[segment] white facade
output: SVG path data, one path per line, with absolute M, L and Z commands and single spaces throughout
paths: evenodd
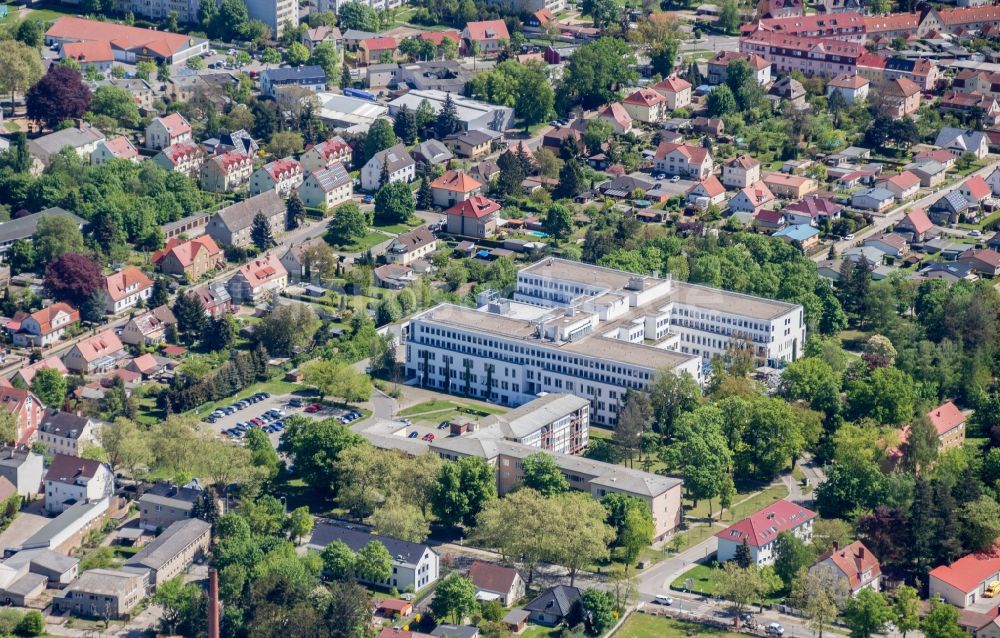
M 67 501 L 74 501 L 79 504 L 100 501 L 113 494 L 114 477 L 110 470 L 103 464 L 93 477 L 78 477 L 71 481 L 45 479 L 44 483 L 45 495 L 45 510 L 50 513 L 62 513 L 67 506 Z
M 660 279 L 555 259 L 546 259 L 519 272 L 514 302 L 495 300 L 477 311 L 444 304 L 412 318 L 406 348 L 406 371 L 408 379 L 421 385 L 454 391 L 508 405 L 522 405 L 542 392 L 569 392 L 590 400 L 592 421 L 612 425 L 627 389 L 644 389 L 662 369 L 688 373 L 702 382 L 702 364 L 717 354 L 723 354 L 736 337 L 751 341 L 757 359 L 773 363 L 798 359 L 805 343 L 805 325 L 801 306 Z
M 363 167 L 361 173 L 362 188 L 367 191 L 377 191 L 381 186 L 380 182 L 383 162 L 388 158 L 390 165 L 388 176 L 389 183 L 404 181 L 408 183 L 414 181 L 416 164 L 408 155 L 402 145 L 398 145 L 377 154 L 368 161 Z M 408 158 L 403 158 L 401 154 L 406 154 Z
M 775 550 L 778 537 L 775 533 L 769 541 L 759 546 L 748 543 L 752 561 L 757 565 L 761 567 L 773 564 L 776 557 Z M 726 538 L 718 537 L 717 560 L 720 564 L 735 559 L 736 552 L 742 543 Z M 790 530 L 792 534 L 807 544 L 811 542 L 813 531 L 813 520 L 809 519 L 802 524 Z
M 326 188 L 315 173 L 309 173 L 297 190 L 299 195 L 306 207 L 330 210 L 342 203 L 352 199 L 353 183 L 349 180 L 338 186 Z

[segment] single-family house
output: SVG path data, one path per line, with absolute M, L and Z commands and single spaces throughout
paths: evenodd
M 724 133 L 725 127 L 724 121 L 720 118 L 711 118 L 702 116 L 698 116 L 691 120 L 692 129 L 697 133 L 706 134 L 715 137 L 719 137 Z
M 17 493 L 26 498 L 36 496 L 41 489 L 44 472 L 44 457 L 40 454 L 31 451 L 27 448 L 17 448 L 3 445 L 0 449 L 0 475 L 9 481 L 15 486 Z
M 719 205 L 725 201 L 726 192 L 725 188 L 715 175 L 709 175 L 707 178 L 702 180 L 693 186 L 687 193 L 686 200 L 689 203 L 704 209 L 711 205 Z
M 484 238 L 493 236 L 496 232 L 498 214 L 502 207 L 496 202 L 482 195 L 476 195 L 466 200 L 460 201 L 446 211 L 448 233 L 470 237 Z
M 763 181 L 758 181 L 747 187 L 741 189 L 730 201 L 729 205 L 730 209 L 736 212 L 756 213 L 774 202 L 775 198 L 773 194 L 768 187 Z
M 599 111 L 598 118 L 602 119 L 611 124 L 613 132 L 619 135 L 623 135 L 631 131 L 633 127 L 632 117 L 629 112 L 621 102 L 613 102 L 608 105 Z
M 252 241 L 251 230 L 254 218 L 260 213 L 269 224 L 272 235 L 276 236 L 285 230 L 287 215 L 286 205 L 274 190 L 269 190 L 258 195 L 223 208 L 210 218 L 206 227 L 206 233 L 221 245 L 243 247 L 250 245 Z
M 189 142 L 180 142 L 163 148 L 153 157 L 152 161 L 168 172 L 174 172 L 183 174 L 193 178 L 199 176 L 205 163 L 205 151 L 199 146 Z
M 403 265 L 408 265 L 417 260 L 426 258 L 437 250 L 438 241 L 434 234 L 425 225 L 398 236 L 391 242 L 386 251 L 386 258 L 392 263 Z
M 918 191 L 920 187 L 920 179 L 916 174 L 907 170 L 897 174 L 888 177 L 884 177 L 876 181 L 877 186 L 887 189 L 893 193 L 897 201 L 904 201 L 915 195 Z
M 138 500 L 139 518 L 139 524 L 142 529 L 157 533 L 169 527 L 176 522 L 192 519 L 195 505 L 198 500 L 203 497 L 204 492 L 197 480 L 186 485 L 180 486 L 169 483 L 157 483 L 144 491 Z
M 857 192 L 852 195 L 851 206 L 860 209 L 881 212 L 892 206 L 895 200 L 895 196 L 893 192 L 887 189 L 879 187 L 872 187 Z
M 363 189 L 370 192 L 378 190 L 381 186 L 382 173 L 384 165 L 390 183 L 402 181 L 409 183 L 415 179 L 415 163 L 403 144 L 398 144 L 390 148 L 376 153 L 361 169 L 361 184 Z
M 883 233 L 878 235 L 868 238 L 863 242 L 863 245 L 880 251 L 886 255 L 895 259 L 899 259 L 906 255 L 909 249 L 908 245 L 904 236 L 896 233 Z
M 826 93 L 829 98 L 834 92 L 838 92 L 844 99 L 847 104 L 852 104 L 865 101 L 868 96 L 870 85 L 870 81 L 861 75 L 845 73 L 837 76 L 828 82 Z
M 44 477 L 45 510 L 51 514 L 61 513 L 68 507 L 75 504 L 95 502 L 110 497 L 114 491 L 114 475 L 107 465 L 99 461 L 61 454 L 54 454 Z
M 900 222 L 896 224 L 894 232 L 904 234 L 910 234 L 910 242 L 922 242 L 926 238 L 927 232 L 933 228 L 933 225 L 926 213 L 922 208 L 914 208 L 909 211 Z
M 106 302 L 106 313 L 111 314 L 118 314 L 149 298 L 152 292 L 153 283 L 145 273 L 133 266 L 129 266 L 105 278 L 103 291 Z
M 775 196 L 790 199 L 799 199 L 810 193 L 815 192 L 818 188 L 818 184 L 815 179 L 808 177 L 778 172 L 770 172 L 763 175 L 762 180 L 765 184 Z
M 947 169 L 952 169 L 956 160 L 956 156 L 951 152 L 946 149 L 940 148 L 916 153 L 913 157 L 914 162 L 933 161 L 939 162 Z
M 353 181 L 344 165 L 339 162 L 335 162 L 328 167 L 316 169 L 308 174 L 298 189 L 299 196 L 306 207 L 329 211 L 340 204 L 350 200 L 353 193 Z
M 395 588 L 399 591 L 415 592 L 438 580 L 440 572 L 439 557 L 434 550 L 424 544 L 405 541 L 385 535 L 374 535 L 360 526 L 349 526 L 328 522 L 316 524 L 306 547 L 320 551 L 334 541 L 341 541 L 353 551 L 358 552 L 371 542 L 376 541 L 382 543 L 392 557 L 393 571 L 389 578 L 376 584 Z
M 945 450 L 960 447 L 965 443 L 966 416 L 951 400 L 929 411 L 927 415 L 936 431 L 940 450 Z
M 806 543 L 811 542 L 813 521 L 816 513 L 783 498 L 771 504 L 714 535 L 718 540 L 717 561 L 724 563 L 735 558 L 738 549 L 744 542 L 748 546 L 752 561 L 760 567 L 772 564 L 775 558 L 775 544 L 780 533 L 788 531 Z
M 708 150 L 700 146 L 664 142 L 659 145 L 654 155 L 655 165 L 655 170 L 669 176 L 679 176 L 699 180 L 705 179 L 711 174 L 713 167 L 713 160 Z
M 138 150 L 135 147 L 125 136 L 120 135 L 112 138 L 101 140 L 91 154 L 90 159 L 92 164 L 99 165 L 114 159 L 121 159 L 131 161 L 137 163 L 141 161 Z
M 803 250 L 808 250 L 818 245 L 820 232 L 819 229 L 807 224 L 802 224 L 798 225 L 788 225 L 777 231 L 771 236 L 779 238 L 789 243 L 797 243 L 801 246 Z
M 351 146 L 340 136 L 336 136 L 309 147 L 300 157 L 300 162 L 305 172 L 312 172 L 324 168 L 330 168 L 338 162 L 345 166 L 350 166 L 353 157 Z
M 253 160 L 251 156 L 239 150 L 231 150 L 210 158 L 202 165 L 200 183 L 203 190 L 216 193 L 227 193 L 241 189 L 247 185 L 253 172 Z
M 911 172 L 917 176 L 920 181 L 920 186 L 926 188 L 937 186 L 941 184 L 945 181 L 947 174 L 947 166 L 939 161 L 929 160 L 923 160 L 915 161 L 904 166 L 904 170 Z
M 29 390 L 12 387 L 0 387 L 0 408 L 13 415 L 15 422 L 14 441 L 16 445 L 28 445 L 36 439 L 36 431 L 44 413 L 45 408 L 37 397 Z
M 815 226 L 831 220 L 838 219 L 841 214 L 842 206 L 831 199 L 814 195 L 810 195 L 786 206 L 783 212 L 786 220 L 790 224 L 806 224 Z
M 155 118 L 145 127 L 145 144 L 148 149 L 162 149 L 178 143 L 192 142 L 192 131 L 190 123 L 178 111 L 168 115 Z
M 662 121 L 668 112 L 668 103 L 667 98 L 651 88 L 641 88 L 622 100 L 622 104 L 633 120 L 637 120 L 646 123 L 654 123 Z
M 80 318 L 79 311 L 65 302 L 57 302 L 30 314 L 20 311 L 16 312 L 11 320 L 7 322 L 5 326 L 15 346 L 34 348 L 44 348 L 62 339 L 67 328 L 79 322 Z
M 787 102 L 794 108 L 799 109 L 806 106 L 806 91 L 801 82 L 789 76 L 785 76 L 780 79 L 770 86 L 768 90 L 768 95 L 781 101 Z
M 469 573 L 469 578 L 477 590 L 477 599 L 483 601 L 498 600 L 504 607 L 509 607 L 525 596 L 525 582 L 516 568 L 476 560 L 472 563 Z
M 987 184 L 990 186 L 992 194 L 996 196 L 1000 195 L 1000 168 L 996 168 L 998 169 L 994 169 L 986 179 Z
M 775 231 L 783 229 L 786 225 L 786 218 L 780 211 L 765 209 L 761 209 L 752 215 L 753 226 L 758 230 L 765 231 Z M 749 214 L 744 211 L 744 215 Z
M 901 118 L 911 115 L 919 110 L 921 97 L 920 88 L 916 83 L 907 78 L 898 78 L 887 81 L 881 88 L 882 111 L 893 118 Z
M 409 266 L 393 263 L 389 263 L 376 267 L 373 272 L 375 281 L 378 286 L 395 290 L 399 290 L 408 286 L 418 281 L 419 277 L 417 273 Z
M 485 156 L 491 152 L 494 142 L 500 140 L 500 133 L 483 129 L 471 129 L 457 132 L 445 137 L 441 140 L 445 145 L 456 157 L 474 159 Z
M 467 51 L 471 51 L 474 42 L 479 55 L 489 56 L 497 54 L 510 42 L 510 36 L 505 22 L 500 19 L 493 20 L 468 22 L 461 35 Z
M 935 141 L 935 145 L 952 153 L 956 158 L 966 153 L 970 153 L 978 159 L 984 159 L 988 153 L 989 143 L 986 133 L 981 131 L 961 129 L 945 126 L 939 132 Z
M 67 369 L 73 372 L 84 374 L 92 374 L 98 372 L 105 372 L 114 368 L 126 355 L 123 345 L 113 330 L 109 329 L 79 341 L 63 356 L 63 362 Z
M 77 616 L 99 619 L 119 619 L 125 617 L 146 596 L 145 575 L 130 571 L 106 569 L 92 569 L 83 572 L 76 581 L 72 582 L 52 601 L 57 611 L 70 613 Z
M 105 139 L 104 134 L 96 128 L 87 123 L 83 123 L 78 126 L 64 128 L 28 141 L 28 146 L 30 154 L 36 162 L 36 166 L 32 170 L 40 170 L 49 166 L 53 157 L 68 147 L 77 153 L 81 158 L 88 160 L 100 141 Z
M 771 63 L 762 56 L 752 53 L 744 53 L 736 51 L 721 51 L 707 62 L 708 78 L 708 83 L 712 85 L 724 84 L 728 79 L 728 66 L 737 60 L 741 60 L 747 63 L 753 72 L 760 86 L 768 86 L 771 82 Z
M 358 46 L 358 62 L 364 66 L 368 66 L 375 65 L 387 60 L 391 61 L 395 59 L 398 51 L 399 43 L 396 38 L 389 36 L 376 36 L 361 40 Z
M 855 596 L 864 589 L 879 591 L 881 580 L 881 570 L 879 561 L 861 541 L 855 541 L 840 549 L 837 543 L 833 544 L 832 550 L 820 557 L 809 570 L 814 573 L 829 570 L 844 586 L 851 596 Z
M 929 215 L 934 223 L 940 225 L 945 225 L 955 223 L 959 220 L 959 216 L 966 213 L 969 208 L 969 202 L 958 190 L 954 190 L 938 198 L 929 208 Z
M 190 281 L 195 281 L 208 272 L 223 265 L 225 260 L 223 252 L 210 235 L 204 235 L 188 240 L 183 240 L 176 238 L 169 239 L 163 249 L 154 252 L 151 260 L 163 273 L 186 277 Z
M 988 248 L 970 248 L 959 255 L 958 260 L 960 262 L 969 264 L 975 273 L 993 278 L 1000 274 L 1000 253 Z
M 476 195 L 482 194 L 483 185 L 461 170 L 449 170 L 430 183 L 434 205 L 444 208 L 450 208 L 459 202 L 467 200 Z
M 530 613 L 530 620 L 535 623 L 546 626 L 555 626 L 565 622 L 570 626 L 574 625 L 579 617 L 581 590 L 572 586 L 556 585 L 544 591 L 536 598 L 524 606 L 524 610 Z
M 685 80 L 673 74 L 650 87 L 666 99 L 666 108 L 671 111 L 689 106 L 692 100 L 692 87 L 690 83 Z
M 232 299 L 225 285 L 221 282 L 214 282 L 200 287 L 188 290 L 186 294 L 195 297 L 203 307 L 207 315 L 213 319 L 217 319 L 232 312 Z
M 286 157 L 266 164 L 251 175 L 250 184 L 250 194 L 253 196 L 272 189 L 282 198 L 288 197 L 295 188 L 302 184 L 304 178 L 302 166 L 298 161 L 290 157 Z
M 978 207 L 991 197 L 992 190 L 985 180 L 981 176 L 973 175 L 960 185 L 958 190 L 966 199 L 969 203 L 970 207 Z
M 253 259 L 241 267 L 227 282 L 227 288 L 234 303 L 259 303 L 267 294 L 276 294 L 285 288 L 288 283 L 288 274 L 278 257 L 273 254 L 267 254 Z
M 288 273 L 290 283 L 316 281 L 325 272 L 329 272 L 339 259 L 337 255 L 331 252 L 315 252 L 312 248 L 327 245 L 323 237 L 318 237 L 293 244 L 282 254 L 280 261 Z
M 122 330 L 121 341 L 133 345 L 153 346 L 164 342 L 168 326 L 176 326 L 177 320 L 169 306 L 163 305 L 135 316 L 128 321 Z
M 432 166 L 436 166 L 444 164 L 455 157 L 453 154 L 441 141 L 434 139 L 430 139 L 419 143 L 415 146 L 411 154 L 415 161 L 422 164 Z
M 726 188 L 741 189 L 746 188 L 761 180 L 761 166 L 759 161 L 749 155 L 742 154 L 723 164 L 722 177 L 722 183 Z
M 45 411 L 40 421 L 37 432 L 37 440 L 46 444 L 48 453 L 80 457 L 85 447 L 97 443 L 97 430 L 100 424 L 90 416 L 83 416 L 57 409 L 50 409 Z
M 152 590 L 173 578 L 180 575 L 196 560 L 204 556 L 210 545 L 212 524 L 196 518 L 174 521 L 155 539 L 125 561 L 122 570 L 148 574 L 148 585 Z
M 57 370 L 63 377 L 70 373 L 63 364 L 61 359 L 57 356 L 51 356 L 39 360 L 31 364 L 24 366 L 17 371 L 12 379 L 19 379 L 25 386 L 29 388 L 35 376 L 40 370 L 47 369 Z

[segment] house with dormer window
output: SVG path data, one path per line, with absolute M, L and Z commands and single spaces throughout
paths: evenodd
M 792 502 L 781 499 L 746 518 L 717 533 L 718 547 L 717 559 L 721 564 L 734 559 L 740 546 L 745 542 L 749 548 L 752 561 L 759 566 L 772 565 L 775 559 L 775 547 L 778 536 L 783 532 L 790 532 L 806 543 L 810 543 L 813 532 L 813 523 L 816 513 Z
M 142 271 L 135 267 L 128 267 L 105 278 L 104 292 L 106 297 L 106 312 L 110 314 L 117 314 L 136 305 L 142 300 L 148 299 L 152 292 L 153 282 Z

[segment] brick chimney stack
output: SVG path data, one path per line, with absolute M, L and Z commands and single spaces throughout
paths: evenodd
M 212 568 L 209 571 L 209 608 L 208 610 L 209 638 L 220 638 L 220 616 L 219 603 L 218 580 L 218 574 L 216 569 Z

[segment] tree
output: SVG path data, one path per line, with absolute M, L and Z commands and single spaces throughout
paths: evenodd
M 355 573 L 355 567 L 356 557 L 354 553 L 343 541 L 335 540 L 325 547 L 321 553 L 324 569 L 332 578 L 346 580 L 352 577 Z
M 580 569 L 609 556 L 608 545 L 615 536 L 614 530 L 605 523 L 606 512 L 602 505 L 587 494 L 576 492 L 568 492 L 554 497 L 554 506 L 564 525 L 561 535 L 561 541 L 551 554 L 550 561 L 568 568 L 570 576 L 570 586 L 574 585 L 576 576 Z
M 309 60 L 310 54 L 308 48 L 303 44 L 299 42 L 294 42 L 285 50 L 285 61 L 292 66 L 299 66 L 304 64 Z
M 195 583 L 185 584 L 182 576 L 178 576 L 159 585 L 152 597 L 153 602 L 163 607 L 163 614 L 161 620 L 161 629 L 168 634 L 192 635 L 189 630 L 198 631 L 205 623 L 207 619 L 204 591 Z
M 24 91 L 42 78 L 44 70 L 37 48 L 24 43 L 7 40 L 0 49 L 0 92 L 10 96 L 10 103 L 13 110 L 15 103 L 15 94 Z
M 286 229 L 291 230 L 298 228 L 301 222 L 305 217 L 306 209 L 297 191 L 293 191 L 287 200 L 286 205 Z
M 621 13 L 624 8 L 624 3 L 620 0 L 585 0 L 582 4 L 583 11 L 591 15 L 593 20 L 594 26 L 599 29 L 605 29 L 609 26 L 619 21 Z
M 415 114 L 404 104 L 397 113 L 394 121 L 393 128 L 395 134 L 404 144 L 411 145 L 417 140 L 417 127 Z
M 908 632 L 920 628 L 920 600 L 915 588 L 905 585 L 900 585 L 896 590 L 892 608 L 892 623 L 904 638 Z
M 378 533 L 411 542 L 421 543 L 430 535 L 430 528 L 428 523 L 419 507 L 397 496 L 393 496 L 385 501 L 370 517 L 369 521 Z
M 633 506 L 627 510 L 622 527 L 618 535 L 622 552 L 622 556 L 627 567 L 636 563 L 642 550 L 652 544 L 655 526 L 651 513 L 646 505 L 642 503 L 638 506 Z
M 407 222 L 416 210 L 416 203 L 412 191 L 406 182 L 394 182 L 389 184 L 381 186 L 376 196 L 374 209 L 376 218 L 390 224 Z
M 967 551 L 986 553 L 994 550 L 997 544 L 996 540 L 1000 535 L 1000 504 L 991 496 L 984 494 L 973 500 L 968 502 L 961 506 L 962 532 L 964 541 L 963 545 Z
M 439 582 L 435 590 L 435 594 L 430 606 L 432 611 L 437 618 L 450 618 L 454 624 L 462 624 L 464 618 L 475 612 L 479 606 L 476 596 L 476 588 L 470 579 L 462 577 L 458 572 L 453 572 Z
M 589 587 L 580 594 L 580 604 L 583 615 L 587 633 L 593 636 L 601 636 L 615 623 L 615 601 L 612 593 L 593 587 Z
M 496 488 L 495 471 L 484 459 L 477 457 L 465 457 L 453 463 L 448 463 L 441 466 L 437 484 L 432 495 L 431 504 L 435 515 L 443 524 L 452 525 L 463 523 L 470 527 L 487 502 L 496 497 Z
M 840 608 L 849 594 L 840 575 L 831 568 L 823 566 L 817 568 L 800 571 L 793 584 L 790 599 L 809 619 L 811 628 L 815 630 L 821 638 L 825 628 L 833 624 L 840 612 Z
M 156 64 L 147 60 L 143 60 L 136 63 L 136 78 L 148 81 L 152 78 L 152 74 L 156 69 Z M 203 7 L 210 6 L 215 6 L 215 2 L 204 2 L 201 6 Z
M 547 497 L 563 493 L 569 491 L 569 483 L 553 459 L 551 455 L 543 452 L 528 455 L 522 462 L 523 470 L 522 483 L 524 487 L 532 489 Z
M 166 305 L 169 301 L 169 285 L 163 277 L 159 277 L 155 279 L 151 293 L 147 303 L 148 307 L 153 308 Z
M 708 114 L 713 117 L 721 117 L 736 112 L 738 107 L 734 95 L 727 85 L 720 85 L 713 90 L 709 95 L 706 103 Z
M 891 425 L 899 425 L 910 420 L 913 416 L 916 399 L 913 380 L 908 374 L 896 368 L 887 367 L 873 369 L 868 375 L 859 377 L 848 383 L 847 392 L 847 404 L 853 418 L 868 417 L 880 423 Z
M 967 634 L 958 623 L 959 615 L 957 608 L 932 598 L 930 602 L 930 610 L 922 620 L 921 629 L 926 638 L 961 638 Z
M 654 72 L 659 74 L 664 77 L 668 77 L 674 72 L 677 55 L 680 43 L 676 38 L 671 38 L 654 47 L 650 53 L 650 60 Z
M 677 420 L 674 441 L 668 448 L 664 458 L 670 460 L 671 464 L 680 468 L 685 480 L 685 488 L 689 497 L 697 501 L 704 499 L 710 499 L 709 516 L 712 517 L 711 499 L 722 495 L 724 485 L 732 469 L 732 455 L 729 444 L 723 431 L 724 425 L 724 418 L 720 410 L 714 406 L 709 405 L 701 407 Z
M 583 171 L 578 160 L 566 160 L 560 170 L 559 177 L 559 184 L 555 192 L 556 196 L 562 198 L 573 198 L 580 194 L 585 188 Z
M 922 470 L 929 468 L 937 458 L 938 454 L 939 441 L 936 428 L 927 415 L 921 413 L 910 425 L 909 432 L 899 447 L 903 455 L 902 467 L 911 473 L 918 473 Z
M 579 47 L 571 58 L 565 69 L 563 78 L 556 95 L 556 107 L 562 113 L 568 112 L 573 106 L 580 105 L 586 108 L 593 108 L 616 99 L 618 87 L 630 85 L 637 77 L 635 56 L 627 42 L 623 40 L 609 37 L 603 37 L 598 40 Z
M 421 179 L 416 198 L 416 207 L 421 210 L 430 210 L 433 206 L 433 194 L 428 176 L 425 172 L 421 177 Z
M 80 73 L 64 65 L 52 65 L 44 76 L 27 91 L 25 98 L 28 116 L 32 119 L 42 122 L 49 128 L 53 128 L 63 120 L 81 118 L 88 109 L 91 98 L 91 91 L 84 83 Z
M 45 290 L 55 299 L 68 302 L 77 306 L 82 304 L 96 292 L 102 289 L 105 281 L 100 265 L 93 260 L 81 254 L 75 253 L 65 253 L 50 263 L 46 269 L 44 279 Z
M 632 461 L 635 453 L 641 451 L 642 435 L 651 418 L 651 408 L 649 400 L 645 394 L 629 390 L 625 394 L 612 439 L 621 454 L 626 461 Z
M 372 540 L 360 550 L 356 557 L 355 569 L 358 575 L 362 578 L 372 582 L 386 582 L 392 577 L 392 556 L 381 542 Z
M 456 106 L 450 92 L 448 92 L 440 110 L 437 114 L 435 122 L 435 128 L 439 138 L 444 138 L 458 131 L 460 128 Z
M 560 204 L 553 204 L 547 209 L 543 223 L 543 227 L 548 234 L 558 239 L 564 239 L 570 235 L 572 231 L 572 213 L 569 208 Z
M 11 412 L 4 410 L 0 412 L 0 444 L 5 445 L 12 445 L 17 441 L 19 428 L 17 417 Z
M 501 154 L 497 160 L 497 165 L 500 171 L 494 189 L 499 196 L 506 196 L 519 194 L 523 192 L 523 181 L 525 177 L 524 165 L 519 161 L 513 151 L 509 149 Z
M 342 29 L 355 29 L 365 31 L 377 32 L 381 30 L 381 21 L 378 13 L 371 6 L 358 2 L 348 2 L 340 6 L 339 11 L 340 24 Z
M 90 111 L 97 115 L 102 115 L 112 118 L 119 128 L 136 128 L 142 119 L 132 94 L 117 86 L 111 85 L 106 85 L 97 88 L 93 93 L 90 103 Z
M 791 588 L 793 580 L 801 570 L 808 568 L 813 563 L 813 554 L 803 541 L 792 533 L 786 531 L 778 535 L 775 547 L 775 555 L 774 570 L 786 587 Z
M 254 336 L 266 349 L 268 353 L 278 356 L 290 355 L 308 346 L 322 323 L 312 308 L 306 304 L 281 305 L 274 309 L 257 324 Z
M 253 217 L 251 228 L 251 240 L 258 250 L 263 251 L 267 250 L 274 244 L 274 240 L 269 222 L 263 213 L 259 212 Z
M 839 412 L 841 380 L 838 374 L 834 372 L 830 365 L 818 357 L 805 357 L 789 364 L 783 372 L 781 389 L 784 395 L 791 400 L 807 400 L 813 409 L 823 411 L 829 416 Z
M 733 561 L 740 569 L 749 569 L 754 563 L 746 538 L 741 543 L 737 548 L 735 552 Z
M 723 0 L 717 24 L 721 29 L 730 34 L 736 34 L 741 23 L 741 18 L 738 6 L 736 0 Z
M 182 293 L 177 296 L 172 309 L 174 315 L 177 320 L 177 330 L 182 339 L 189 343 L 202 336 L 208 321 L 208 317 L 203 306 L 196 295 Z
M 118 418 L 110 423 L 104 425 L 98 432 L 98 441 L 107 454 L 109 464 L 114 472 L 123 467 L 132 478 L 137 478 L 138 470 L 152 461 L 152 454 L 149 446 L 149 442 L 134 421 L 123 418 Z
M 14 35 L 16 40 L 30 47 L 37 49 L 41 47 L 43 42 L 45 28 L 42 21 L 37 19 L 26 19 L 19 24 Z
M 744 568 L 737 565 L 733 560 L 725 564 L 717 576 L 715 593 L 720 597 L 733 603 L 734 621 L 738 627 L 740 617 L 748 605 L 759 600 L 766 592 L 766 585 L 759 569 L 754 565 Z
M 649 389 L 651 405 L 655 422 L 655 428 L 669 439 L 672 434 L 675 421 L 683 413 L 693 411 L 701 401 L 701 388 L 689 373 L 676 374 L 673 370 L 664 370 L 657 373 Z
M 869 638 L 873 634 L 883 632 L 887 623 L 892 620 L 892 611 L 882 594 L 866 588 L 860 591 L 856 596 L 849 599 L 845 605 L 842 616 L 851 633 L 851 638 Z
M 37 371 L 31 383 L 31 390 L 45 406 L 55 409 L 60 409 L 64 402 L 67 390 L 67 383 L 65 378 L 57 369 L 43 368 Z
M 45 621 L 41 612 L 37 610 L 28 610 L 18 623 L 14 631 L 14 633 L 20 636 L 41 636 L 45 634 Z M 27 24 L 34 24 L 39 22 L 31 20 L 24 23 Z
M 284 157 L 300 153 L 304 147 L 304 139 L 301 133 L 294 131 L 276 131 L 272 136 L 267 148 L 268 152 L 277 157 Z
M 368 220 L 357 204 L 353 202 L 347 202 L 337 208 L 333 218 L 328 225 L 327 239 L 331 244 L 343 246 L 352 244 L 366 235 L 368 231 Z
M 376 154 L 393 146 L 399 142 L 392 125 L 388 119 L 384 118 L 378 118 L 370 127 L 365 137 L 364 150 L 364 159 L 369 159 L 375 156 Z
M 530 126 L 544 121 L 552 111 L 554 106 L 554 92 L 546 74 L 541 65 L 537 63 L 528 63 L 525 67 L 516 88 L 515 108 L 518 115 L 524 122 L 526 128 Z
M 339 81 L 339 88 L 343 89 L 351 86 L 351 80 L 350 69 L 346 62 L 343 62 L 341 66 L 341 73 Z

